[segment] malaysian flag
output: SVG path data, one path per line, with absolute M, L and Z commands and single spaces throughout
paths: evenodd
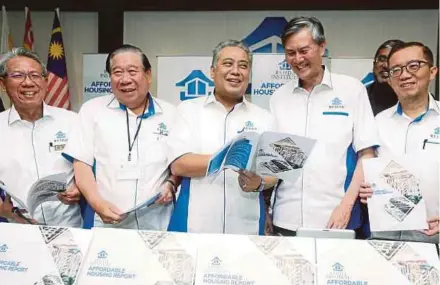
M 69 109 L 71 108 L 69 95 L 67 74 L 65 54 L 59 18 L 59 12 L 57 8 L 55 12 L 52 33 L 49 48 L 47 65 L 48 75 L 48 90 L 45 102 L 49 105 Z
M 25 6 L 25 30 L 23 43 L 23 47 L 28 50 L 33 51 L 34 49 L 34 38 L 32 28 L 31 16 L 30 11 L 27 6 L 26 8 Z

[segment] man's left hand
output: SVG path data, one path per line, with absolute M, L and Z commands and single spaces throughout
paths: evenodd
M 351 215 L 352 208 L 353 206 L 349 204 L 342 203 L 336 207 L 333 211 L 328 222 L 327 227 L 327 228 L 340 229 L 345 229 L 347 226 L 349 222 Z
M 162 190 L 161 195 L 155 202 L 155 204 L 160 205 L 165 205 L 173 201 L 173 195 L 175 195 L 176 190 L 173 185 L 169 182 L 165 181 L 165 182 L 162 187 Z
M 79 203 L 81 195 L 81 194 L 75 183 L 73 183 L 66 191 L 58 194 L 57 196 L 60 201 L 64 204 L 69 205 L 73 205 Z
M 429 218 L 427 222 L 428 222 L 429 229 L 423 231 L 426 235 L 431 236 L 439 233 L 439 223 L 440 217 L 432 217 L 434 218 Z
M 253 192 L 258 189 L 262 182 L 262 177 L 254 173 L 244 170 L 240 170 L 239 173 L 238 181 L 241 188 L 244 192 Z

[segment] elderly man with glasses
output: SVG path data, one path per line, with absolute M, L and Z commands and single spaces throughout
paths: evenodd
M 23 48 L 17 48 L 3 55 L 0 61 L 0 85 L 2 89 L 10 98 L 12 105 L 9 109 L 0 114 L 0 179 L 9 192 L 21 200 L 26 201 L 29 189 L 38 179 L 54 174 L 65 172 L 69 178 L 67 191 L 58 195 L 58 201 L 45 202 L 39 205 L 33 217 L 29 216 L 8 194 L 2 193 L 0 201 L 0 217 L 7 218 L 10 222 L 27 223 L 38 223 L 56 226 L 81 227 L 82 223 L 79 204 L 80 194 L 73 179 L 73 166 L 60 155 L 70 136 L 71 127 L 77 123 L 77 116 L 74 112 L 46 105 L 43 101 L 47 93 L 47 71 L 45 66 L 36 54 Z
M 440 154 L 440 111 L 439 104 L 428 91 L 430 82 L 436 77 L 438 69 L 433 63 L 433 53 L 427 46 L 418 42 L 408 42 L 394 46 L 388 57 L 389 75 L 389 83 L 396 93 L 398 98 L 398 104 L 382 112 L 376 116 L 376 120 L 380 139 L 380 146 L 377 151 L 379 157 L 385 156 L 389 157 L 402 156 L 409 154 L 414 154 L 427 159 L 434 159 L 438 161 Z M 439 237 L 439 208 L 438 200 L 439 190 L 437 186 L 424 192 L 427 203 L 427 212 L 430 217 L 428 222 L 429 228 L 423 231 L 406 231 L 372 232 L 372 238 L 383 239 L 439 243 Z M 360 191 L 361 202 L 367 203 L 367 199 L 372 196 L 372 190 L 369 184 L 362 184 Z
M 373 64 L 373 73 L 374 81 L 370 84 L 366 86 L 368 95 L 373 112 L 374 115 L 376 115 L 382 111 L 389 108 L 397 103 L 397 99 L 396 95 L 391 87 L 388 83 L 388 57 L 391 50 L 395 45 L 404 43 L 402 41 L 394 39 L 386 41 L 379 46 L 375 54 Z

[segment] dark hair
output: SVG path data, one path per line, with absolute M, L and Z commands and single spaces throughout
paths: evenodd
M 427 46 L 420 42 L 403 42 L 400 44 L 398 44 L 393 47 L 390 52 L 388 58 L 388 64 L 393 54 L 403 49 L 411 47 L 419 47 L 422 49 L 424 57 L 427 61 L 430 66 L 434 66 L 434 57 L 432 51 Z
M 241 41 L 233 40 L 227 40 L 220 42 L 213 50 L 213 55 L 212 60 L 211 67 L 216 67 L 216 66 L 218 62 L 220 53 L 224 48 L 229 47 L 238 47 L 245 51 L 248 57 L 250 67 L 252 64 L 252 53 L 248 46 L 242 42 Z
M 112 58 L 117 54 L 125 52 L 133 52 L 139 54 L 141 58 L 142 64 L 143 62 L 144 71 L 150 70 L 151 69 L 151 65 L 147 57 L 142 51 L 141 49 L 135 46 L 128 44 L 123 44 L 123 45 L 117 48 L 110 53 L 109 54 L 106 60 L 106 70 L 110 75 L 111 71 L 111 68 L 110 63 Z
M 325 42 L 324 28 L 321 22 L 315 17 L 311 17 L 299 16 L 291 19 L 284 29 L 284 30 L 281 36 L 283 46 L 285 46 L 286 41 L 289 36 L 297 33 L 304 28 L 306 28 L 310 31 L 312 35 L 313 41 L 319 45 Z
M 379 52 L 383 49 L 392 49 L 394 46 L 403 44 L 404 42 L 400 40 L 396 39 L 391 39 L 384 42 L 380 45 L 376 51 L 375 56 L 374 54 L 374 59 L 376 59 L 379 54 Z

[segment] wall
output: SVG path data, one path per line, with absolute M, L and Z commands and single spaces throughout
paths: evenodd
M 398 38 L 403 40 L 420 41 L 426 44 L 435 52 L 437 46 L 438 10 L 389 10 L 387 11 L 317 11 L 241 12 L 125 12 L 124 27 L 124 41 L 138 46 L 143 49 L 152 62 L 154 76 L 152 90 L 155 94 L 156 88 L 157 55 L 211 55 L 212 48 L 220 41 L 228 38 L 243 39 L 257 27 L 266 16 L 282 16 L 288 19 L 300 15 L 311 15 L 320 19 L 324 26 L 331 57 L 352 57 L 371 58 L 379 45 L 384 41 L 390 38 Z
M 317 17 L 323 22 L 328 41 L 328 46 L 331 57 L 364 57 L 371 58 L 379 44 L 388 38 L 423 41 L 435 52 L 436 46 L 439 10 L 403 10 L 401 11 L 332 11 L 298 12 L 294 11 L 242 12 L 125 12 L 124 29 L 124 41 L 137 45 L 143 49 L 149 57 L 152 63 L 154 76 L 152 90 L 156 94 L 156 85 L 157 55 L 211 55 L 211 50 L 219 41 L 229 38 L 243 39 L 257 27 L 266 16 L 282 16 L 288 19 L 298 15 L 312 15 Z M 82 53 L 96 53 L 98 49 L 98 14 L 81 12 L 61 12 L 61 22 L 66 50 L 67 64 L 73 110 L 78 110 L 82 100 Z M 36 51 L 46 62 L 54 12 L 32 12 L 33 27 L 35 40 Z M 15 45 L 22 45 L 24 29 L 24 9 L 23 12 L 8 11 L 8 19 Z
M 69 83 L 69 88 L 71 99 L 72 109 L 77 111 L 82 101 L 82 53 L 96 53 L 98 50 L 98 13 L 72 12 L 64 12 L 60 11 L 60 16 L 63 39 L 65 48 Z M 54 16 L 53 12 L 31 12 L 31 14 L 35 43 L 35 50 L 44 61 L 47 61 L 49 44 Z M 22 46 L 24 34 L 24 8 L 23 12 L 11 11 L 7 11 L 8 20 L 12 36 L 14 42 L 14 46 Z

